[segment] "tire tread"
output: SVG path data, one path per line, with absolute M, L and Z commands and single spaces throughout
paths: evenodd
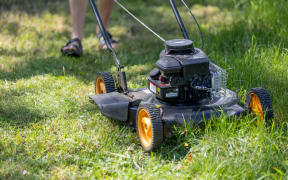
M 115 91 L 115 84 L 112 74 L 109 72 L 99 72 L 97 75 L 95 82 L 95 94 L 96 92 L 96 85 L 97 79 L 98 77 L 102 77 L 103 81 L 104 81 L 107 93 L 110 93 Z
M 272 101 L 270 96 L 269 94 L 264 88 L 260 87 L 255 87 L 257 88 L 253 88 L 247 93 L 246 102 L 246 107 L 249 108 L 250 101 L 251 99 L 250 95 L 251 93 L 255 93 L 258 97 L 262 106 L 263 111 L 265 115 L 265 120 L 268 121 L 272 119 L 274 117 L 272 105 Z
M 163 124 L 160 115 L 160 109 L 155 107 L 155 105 L 153 104 L 140 104 L 138 110 L 138 111 L 143 108 L 146 109 L 151 119 L 152 123 L 152 130 L 153 132 L 152 143 L 150 147 L 146 149 L 142 144 L 142 143 L 139 136 L 138 129 L 138 128 L 137 129 L 137 133 L 139 141 L 140 141 L 141 145 L 146 152 L 154 151 L 155 150 L 160 147 L 163 141 Z M 138 119 L 136 117 L 136 122 L 137 128 L 138 127 Z M 138 118 L 138 114 L 137 112 L 137 116 Z

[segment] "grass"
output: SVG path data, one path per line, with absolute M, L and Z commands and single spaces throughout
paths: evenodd
M 198 19 L 204 32 L 206 45 L 204 49 L 211 60 L 227 70 L 229 78 L 228 87 L 238 93 L 242 103 L 246 93 L 252 87 L 263 86 L 271 93 L 276 123 L 265 127 L 255 125 L 255 118 L 248 116 L 228 119 L 223 116 L 206 124 L 204 129 L 188 127 L 177 128 L 175 136 L 164 143 L 158 151 L 150 154 L 144 153 L 136 137 L 136 133 L 121 124 L 102 116 L 95 106 L 89 102 L 87 95 L 93 93 L 93 83 L 96 73 L 100 71 L 116 71 L 112 58 L 107 52 L 99 50 L 95 32 L 95 20 L 90 9 L 88 13 L 83 44 L 85 55 L 79 59 L 62 57 L 59 51 L 62 45 L 69 39 L 71 23 L 67 1 L 33 1 L 1 0 L 0 5 L 0 160 L 0 179 L 78 179 L 83 178 L 134 179 L 283 179 L 288 177 L 287 125 L 288 109 L 288 39 L 287 20 L 288 4 L 286 0 L 273 1 L 269 0 L 238 1 L 220 0 L 205 1 L 195 0 L 190 6 Z M 153 68 L 163 44 L 118 8 L 115 9 L 109 30 L 121 41 L 117 52 L 127 72 L 130 88 L 146 87 L 146 74 Z M 159 0 L 151 1 L 135 0 L 124 3 L 136 14 L 166 39 L 181 37 L 168 3 Z M 187 27 L 197 47 L 201 45 L 195 25 Z M 192 22 L 187 12 L 181 7 L 185 23 Z

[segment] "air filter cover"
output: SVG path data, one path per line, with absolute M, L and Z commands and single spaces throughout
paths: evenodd
M 172 39 L 174 40 L 169 40 L 165 41 L 165 49 L 167 54 L 189 53 L 190 51 L 190 53 L 194 51 L 193 42 L 191 40 L 185 39 Z

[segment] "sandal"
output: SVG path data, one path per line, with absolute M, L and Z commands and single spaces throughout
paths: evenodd
M 76 38 L 69 40 L 66 45 L 61 48 L 61 51 L 62 55 L 67 56 L 80 57 L 82 54 L 83 53 L 81 40 L 79 38 Z
M 107 47 L 103 36 L 101 32 L 100 31 L 97 35 L 98 41 L 99 39 L 99 44 L 102 49 L 107 49 Z M 109 32 L 107 32 L 109 39 L 113 48 L 114 48 L 114 47 L 118 42 L 119 41 L 114 40 L 112 36 Z

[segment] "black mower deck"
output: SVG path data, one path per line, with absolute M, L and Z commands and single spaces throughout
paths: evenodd
M 169 104 L 159 100 L 147 89 L 139 89 L 134 91 L 130 91 L 129 96 L 117 92 L 107 93 L 108 94 L 93 95 L 89 96 L 98 106 L 102 114 L 110 118 L 124 122 L 126 122 L 130 125 L 135 126 L 136 119 L 138 107 L 140 103 L 146 103 L 153 104 L 161 109 L 161 116 L 166 128 L 169 137 L 170 129 L 175 125 L 194 124 L 198 124 L 213 117 L 219 117 L 222 113 L 229 117 L 246 113 L 246 109 L 238 105 L 239 101 L 237 97 L 235 92 L 226 89 L 226 93 L 225 96 L 216 96 L 211 100 L 202 101 L 202 102 L 196 105 L 189 105 L 179 104 L 175 105 Z

